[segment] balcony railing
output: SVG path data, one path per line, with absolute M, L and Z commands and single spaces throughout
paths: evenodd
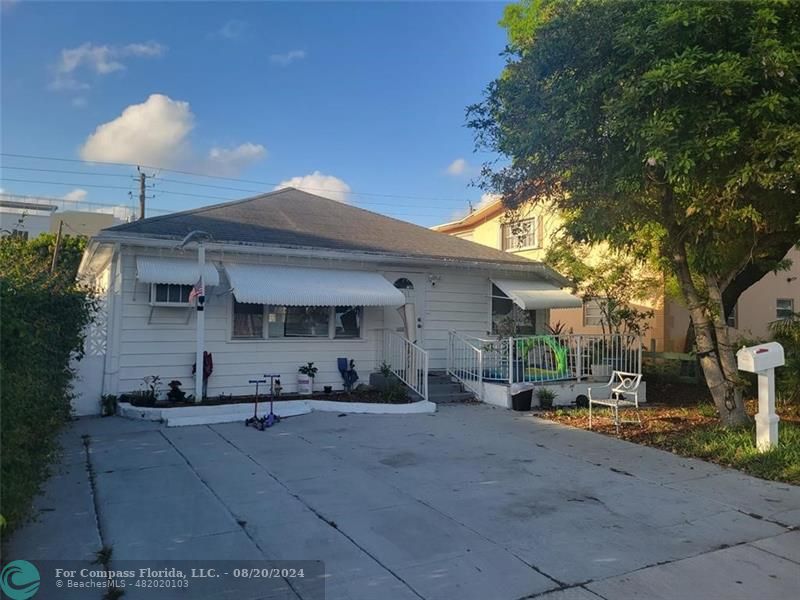
M 581 380 L 590 376 L 607 378 L 613 370 L 637 373 L 641 373 L 642 345 L 639 336 L 619 334 L 599 335 L 536 335 L 494 339 L 463 336 L 451 331 L 448 359 L 448 371 L 470 387 L 478 382 L 533 383 L 567 380 Z

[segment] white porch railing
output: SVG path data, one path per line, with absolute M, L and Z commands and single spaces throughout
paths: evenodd
M 389 366 L 391 371 L 404 383 L 424 400 L 428 400 L 428 352 L 397 333 L 389 330 L 384 330 L 384 360 Z
M 478 398 L 482 398 L 483 390 L 483 380 L 481 375 L 484 371 L 482 350 L 466 338 L 450 330 L 448 344 L 447 373 L 461 382 L 464 387 L 469 389 L 476 394 Z
M 606 378 L 615 370 L 641 374 L 642 352 L 641 340 L 638 336 L 618 334 L 598 335 L 535 335 L 496 339 L 466 336 L 451 332 L 448 356 L 448 371 L 478 393 L 477 385 L 487 381 L 505 383 L 534 383 L 565 380 L 582 380 L 590 376 Z

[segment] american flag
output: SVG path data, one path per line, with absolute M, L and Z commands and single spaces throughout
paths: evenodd
M 200 280 L 193 286 L 193 287 L 189 295 L 189 301 L 190 303 L 195 300 L 200 296 L 204 296 L 204 289 L 202 284 Z

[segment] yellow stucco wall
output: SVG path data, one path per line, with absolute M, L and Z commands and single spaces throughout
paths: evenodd
M 767 275 L 760 281 L 743 293 L 737 305 L 737 327 L 733 333 L 734 337 L 769 338 L 769 323 L 776 319 L 776 301 L 780 298 L 793 300 L 795 312 L 800 312 L 800 250 L 794 248 L 787 256 L 793 263 L 791 269 Z M 669 352 L 683 352 L 689 323 L 688 311 L 680 303 L 665 297 L 663 284 L 653 291 L 652 298 L 636 305 L 639 309 L 653 309 L 655 314 L 649 321 L 649 328 L 644 340 L 646 347 Z M 498 204 L 478 211 L 459 222 L 445 224 L 434 229 L 498 249 L 502 248 L 501 225 L 508 218 L 504 209 Z M 543 261 L 554 233 L 562 223 L 560 217 L 545 205 L 537 204 L 523 208 L 515 218 L 522 219 L 538 216 L 542 217 L 542 237 L 540 247 L 513 252 L 518 255 L 532 260 Z M 602 334 L 602 327 L 584 326 L 583 309 L 571 309 L 554 309 L 550 311 L 550 324 L 563 323 L 568 331 L 579 334 Z M 604 250 L 599 246 L 595 254 L 591 254 L 585 259 L 591 264 L 594 255 L 598 261 Z
M 509 218 L 501 206 L 492 210 L 482 210 L 477 213 L 477 218 L 468 218 L 459 223 L 446 224 L 435 229 L 478 243 L 498 249 L 502 247 L 501 231 L 502 225 Z M 514 215 L 515 219 L 526 219 L 536 216 L 541 218 L 542 225 L 541 231 L 540 247 L 512 252 L 516 255 L 533 260 L 543 261 L 555 234 L 562 222 L 560 215 L 545 204 L 532 204 L 522 208 Z M 644 301 L 636 307 L 645 310 L 653 309 L 655 314 L 648 322 L 648 330 L 644 340 L 646 347 L 651 348 L 654 343 L 657 351 L 665 350 L 665 312 L 663 294 L 663 288 L 654 290 L 652 299 Z M 551 309 L 550 314 L 550 325 L 560 323 L 565 326 L 565 331 L 580 334 L 602 334 L 602 327 L 584 325 L 583 308 L 572 309 Z M 591 264 L 595 259 L 599 261 L 605 249 L 598 247 L 597 252 L 589 255 L 586 260 Z

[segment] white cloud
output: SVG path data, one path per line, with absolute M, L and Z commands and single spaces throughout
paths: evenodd
M 118 117 L 97 127 L 80 149 L 80 154 L 83 159 L 89 161 L 110 161 L 135 163 L 168 167 L 178 165 L 188 154 L 189 150 L 187 137 L 194 126 L 194 117 L 188 102 L 173 100 L 167 96 L 153 93 L 145 102 L 128 106 Z
M 457 158 L 446 168 L 446 173 L 450 175 L 457 176 L 464 174 L 468 170 L 468 165 L 467 161 L 463 158 Z
M 73 98 L 71 102 L 72 106 L 76 108 L 83 108 L 87 106 L 88 102 L 86 97 L 82 96 L 78 96 Z
M 80 188 L 76 188 L 61 197 L 62 199 L 73 202 L 80 202 L 84 200 L 89 193 L 85 190 Z
M 281 54 L 273 54 L 270 56 L 270 60 L 273 64 L 277 64 L 281 66 L 286 66 L 296 61 L 303 60 L 306 56 L 306 52 L 303 50 L 292 50 Z
M 189 136 L 195 125 L 195 117 L 188 102 L 173 99 L 163 94 L 152 94 L 143 103 L 130 105 L 116 118 L 100 125 L 87 138 L 80 150 L 81 158 L 88 161 L 107 162 L 123 162 L 169 168 L 178 166 L 199 168 L 208 174 L 225 175 L 235 175 L 251 164 L 266 157 L 264 145 L 248 142 L 230 148 L 213 147 L 203 156 L 201 151 L 193 148 Z
M 232 148 L 212 147 L 208 154 L 208 169 L 211 173 L 219 175 L 234 175 L 240 172 L 248 166 L 266 157 L 267 152 L 263 145 L 248 142 Z
M 310 174 L 303 176 L 297 176 L 280 182 L 274 189 L 276 190 L 287 187 L 292 187 L 296 188 L 343 203 L 347 203 L 351 189 L 349 185 L 342 180 L 334 176 L 326 175 L 318 171 L 315 171 Z
M 212 33 L 209 37 L 219 39 L 223 39 L 232 40 L 240 38 L 245 32 L 247 25 L 245 22 L 237 19 L 231 19 L 224 24 L 220 29 Z
M 134 43 L 126 45 L 97 45 L 87 42 L 75 48 L 62 49 L 59 61 L 52 69 L 53 74 L 49 87 L 54 90 L 76 90 L 87 89 L 90 85 L 76 78 L 76 73 L 83 70 L 102 76 L 127 68 L 121 60 L 129 57 L 152 58 L 162 56 L 166 51 L 166 46 L 153 41 L 142 43 Z

